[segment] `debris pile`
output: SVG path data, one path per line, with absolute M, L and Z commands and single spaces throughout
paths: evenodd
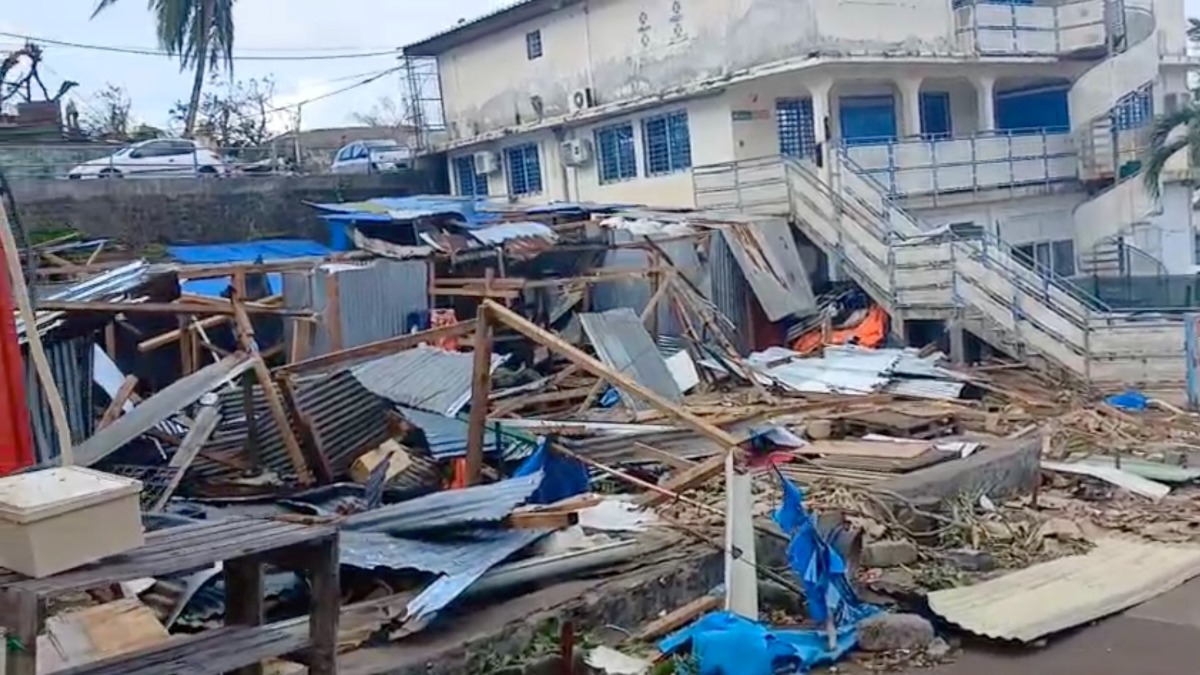
M 779 218 L 659 212 L 576 203 L 528 209 L 447 198 L 320 206 L 329 216 L 332 245 L 282 240 L 168 249 L 172 261 L 112 263 L 62 258 L 52 274 L 62 287 L 39 295 L 36 325 L 68 412 L 61 427 L 43 387 L 30 392 L 31 430 L 26 472 L 68 463 L 136 480 L 147 542 L 127 555 L 142 567 L 107 558 L 43 581 L 59 593 L 40 635 L 0 610 L 0 626 L 9 630 L 9 675 L 106 664 L 124 657 L 131 673 L 180 648 L 172 635 L 208 645 L 230 640 L 213 659 L 228 671 L 270 657 L 279 668 L 300 667 L 296 652 L 311 639 L 327 656 L 307 656 L 309 672 L 428 672 L 491 672 L 550 657 L 617 672 L 716 667 L 735 659 L 744 672 L 801 671 L 851 658 L 875 667 L 929 665 L 952 656 L 958 637 L 931 624 L 994 638 L 1032 641 L 1111 613 L 1200 574 L 1197 446 L 1200 418 L 1163 394 L 1105 396 L 1070 389 L 1018 362 L 949 363 L 937 343 L 913 349 L 888 336 L 886 314 L 851 288 L 814 289 L 788 224 Z M 1063 595 L 1036 617 L 1020 609 L 1035 586 Z M 0 590 L 37 585 L 6 572 Z M 128 638 L 95 637 L 100 626 L 121 626 Z M 251 565 L 239 546 L 257 545 Z M 93 634 L 85 645 L 63 636 Z

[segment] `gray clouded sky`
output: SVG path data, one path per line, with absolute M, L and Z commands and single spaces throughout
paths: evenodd
M 449 27 L 462 18 L 470 19 L 510 3 L 499 0 L 238 0 L 235 12 L 236 30 L 235 53 L 256 56 L 391 50 Z M 162 126 L 172 103 L 189 96 L 191 77 L 166 57 L 131 55 L 45 45 L 44 79 L 52 89 L 64 78 L 81 82 L 76 99 L 82 115 L 93 95 L 109 82 L 123 86 L 130 94 L 138 120 Z M 122 0 L 95 19 L 89 20 L 95 0 L 46 0 L 27 2 L 3 0 L 0 12 L 0 31 L 89 44 L 155 49 L 154 25 L 145 0 Z M 289 104 L 343 88 L 397 64 L 394 56 L 320 61 L 236 61 L 234 76 L 240 79 L 273 75 L 277 83 L 278 103 Z M 304 106 L 303 127 L 312 128 L 350 124 L 352 112 L 369 110 L 382 95 L 398 98 L 404 85 L 397 73 L 355 90 Z M 14 48 L 20 40 L 0 35 L 0 52 Z
M 236 52 L 245 55 L 266 55 L 388 50 L 450 27 L 461 18 L 470 19 L 509 4 L 512 0 L 238 0 L 236 7 Z M 45 68 L 49 87 L 68 77 L 81 83 L 77 98 L 82 113 L 93 95 L 110 82 L 123 86 L 130 93 L 138 120 L 162 126 L 172 103 L 188 96 L 191 76 L 180 72 L 177 63 L 165 57 L 128 55 L 46 45 Z M 145 0 L 122 0 L 94 20 L 89 19 L 95 0 L 0 0 L 0 31 L 82 43 L 155 49 L 153 22 Z M 290 104 L 340 89 L 396 64 L 393 56 L 330 61 L 273 62 L 241 61 L 235 64 L 235 76 L 240 79 L 274 75 L 280 104 Z M 395 73 L 359 89 L 304 106 L 303 123 L 305 129 L 351 124 L 350 113 L 369 110 L 381 96 L 398 97 L 404 85 Z M 1190 16 L 1200 16 L 1200 0 L 1186 0 Z M 19 41 L 0 35 L 0 51 L 14 47 Z

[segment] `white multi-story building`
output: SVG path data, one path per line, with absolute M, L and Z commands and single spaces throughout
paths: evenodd
M 404 48 L 409 56 L 436 57 L 450 140 L 444 147 L 455 192 L 534 201 L 587 201 L 673 207 L 785 208 L 813 241 L 898 317 L 972 317 L 977 311 L 953 281 L 937 287 L 958 289 L 902 299 L 896 240 L 915 241 L 923 231 L 970 224 L 1049 278 L 1116 273 L 1191 274 L 1197 264 L 1186 156 L 1171 162 L 1159 199 L 1151 198 L 1137 174 L 1154 116 L 1186 105 L 1189 60 L 1183 0 L 1032 0 L 995 4 L 942 0 L 528 0 Z M 869 235 L 845 223 L 848 200 L 878 206 L 879 252 Z M 1080 350 L 1088 352 L 1089 310 L 1085 305 Z M 1075 337 L 1038 328 L 1044 334 L 1068 343 Z M 1011 321 L 1006 333 L 1022 333 Z

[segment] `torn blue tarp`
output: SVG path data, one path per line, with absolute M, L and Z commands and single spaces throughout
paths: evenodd
M 550 451 L 545 438 L 540 438 L 537 446 L 532 455 L 525 460 L 514 472 L 514 477 L 521 477 L 541 472 L 544 476 L 542 483 L 529 500 L 531 503 L 550 504 L 585 492 L 589 489 L 590 478 L 586 467 L 578 461 Z
M 804 507 L 802 491 L 777 471 L 783 490 L 782 503 L 774 515 L 775 521 L 789 537 L 788 556 L 789 564 L 802 583 L 810 616 L 815 622 L 823 624 L 831 617 L 837 626 L 854 625 L 861 619 L 874 613 L 876 608 L 859 602 L 846 577 L 847 565 L 831 544 L 823 539 L 819 533 L 815 521 Z
M 264 240 L 205 245 L 180 245 L 167 247 L 168 254 L 177 261 L 188 264 L 206 264 L 249 263 L 261 259 L 265 261 L 328 256 L 333 250 L 315 241 L 302 239 L 271 239 Z M 185 281 L 181 286 L 182 292 L 219 298 L 230 283 L 230 278 L 200 279 Z M 281 275 L 272 273 L 266 276 L 272 294 L 279 294 L 282 288 Z
M 729 612 L 714 612 L 703 617 L 691 625 L 662 639 L 657 646 L 664 655 L 688 650 L 698 663 L 698 675 L 772 675 L 783 672 L 806 672 L 814 667 L 835 662 L 856 645 L 856 636 L 853 624 L 840 630 L 836 647 L 830 650 L 823 630 L 774 629 Z
M 1134 390 L 1130 390 L 1120 394 L 1112 395 L 1104 399 L 1105 403 L 1114 407 L 1125 410 L 1140 412 L 1147 410 L 1149 406 L 1149 399 L 1142 393 Z

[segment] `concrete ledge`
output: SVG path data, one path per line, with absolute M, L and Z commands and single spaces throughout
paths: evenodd
M 877 492 L 884 501 L 897 502 L 895 495 L 923 507 L 943 508 L 947 503 L 962 494 L 987 495 L 993 499 L 1031 492 L 1039 479 L 1040 450 L 1041 440 L 1037 438 L 1017 441 L 971 439 L 965 438 L 960 440 L 977 440 L 986 443 L 986 447 L 965 459 L 947 462 L 892 478 L 872 486 L 871 490 Z

